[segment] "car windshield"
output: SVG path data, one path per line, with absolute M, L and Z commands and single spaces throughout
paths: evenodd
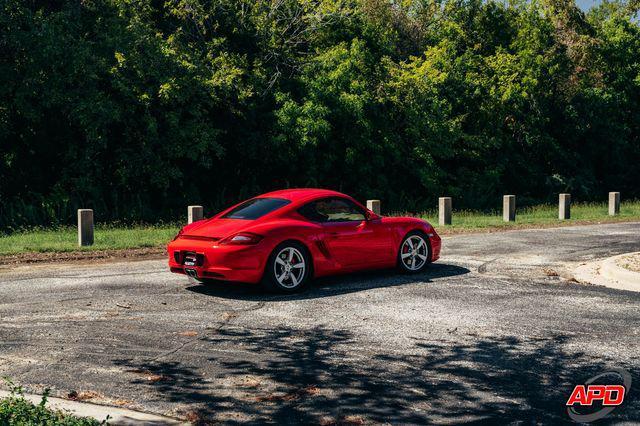
M 222 216 L 222 218 L 252 220 L 257 219 L 282 207 L 290 203 L 290 200 L 275 198 L 257 198 L 246 201 Z

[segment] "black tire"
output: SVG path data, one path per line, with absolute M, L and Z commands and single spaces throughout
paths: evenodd
M 306 287 L 312 276 L 312 259 L 307 249 L 303 244 L 293 241 L 285 241 L 277 246 L 270 255 L 267 262 L 263 276 L 262 283 L 265 289 L 271 292 L 291 294 L 299 291 Z M 294 265 L 300 265 L 300 259 L 304 262 L 302 267 L 297 267 Z M 293 259 L 288 258 L 291 254 L 291 250 L 294 250 Z M 279 256 L 284 264 L 277 262 Z M 281 277 L 288 272 L 283 279 L 279 280 L 278 277 Z M 286 264 L 289 264 L 288 270 Z M 302 269 L 301 273 L 298 269 Z
M 403 239 L 399 247 L 397 257 L 397 267 L 402 273 L 409 274 L 414 274 L 422 272 L 427 268 L 431 260 L 431 248 L 430 241 L 427 235 L 420 231 L 410 231 Z M 421 244 L 417 241 L 422 240 L 424 243 L 424 247 L 420 246 L 415 256 L 411 255 L 408 256 L 403 259 L 403 250 L 405 247 L 405 243 L 410 239 L 411 246 L 414 242 L 418 245 Z M 411 260 L 405 260 L 408 259 L 415 259 L 415 262 L 421 262 L 414 264 L 414 270 L 411 266 Z M 425 256 L 424 260 L 420 256 Z

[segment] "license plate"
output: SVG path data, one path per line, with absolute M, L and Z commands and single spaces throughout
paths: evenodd
M 185 266 L 196 266 L 197 262 L 197 258 L 195 254 L 189 253 L 187 253 L 184 258 L 184 262 L 183 262 Z

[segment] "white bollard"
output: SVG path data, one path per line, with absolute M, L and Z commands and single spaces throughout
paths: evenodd
M 609 192 L 609 214 L 610 216 L 614 216 L 619 215 L 620 211 L 620 192 Z
M 93 210 L 89 209 L 78 209 L 77 213 L 78 225 L 78 242 L 79 246 L 88 246 L 93 245 L 94 241 L 94 225 Z
M 570 219 L 571 195 L 567 193 L 559 194 L 559 220 L 566 220 Z
M 367 200 L 366 205 L 369 210 L 373 211 L 376 215 L 380 215 L 380 206 L 381 204 L 380 200 Z
M 188 206 L 188 224 L 198 221 L 203 219 L 203 207 L 198 205 L 191 205 L 193 206 Z
M 503 195 L 503 221 L 508 222 L 514 222 L 516 217 L 516 195 Z
M 451 225 L 452 221 L 452 197 L 439 197 L 439 225 L 442 226 L 447 225 Z

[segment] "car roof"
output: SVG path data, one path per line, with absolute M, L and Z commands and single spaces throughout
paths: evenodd
M 325 197 L 336 196 L 346 197 L 345 194 L 335 191 L 325 189 L 313 188 L 292 188 L 289 189 L 274 191 L 260 195 L 259 198 L 265 198 L 270 197 L 287 199 L 293 202 Z

